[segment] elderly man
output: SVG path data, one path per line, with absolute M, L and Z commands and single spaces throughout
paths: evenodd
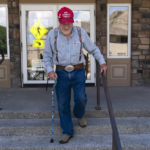
M 89 53 L 93 55 L 99 63 L 101 67 L 101 73 L 103 70 L 105 75 L 107 69 L 105 61 L 98 47 L 93 43 L 84 29 L 79 27 L 73 26 L 74 21 L 73 17 L 74 17 L 73 11 L 66 7 L 62 7 L 58 12 L 59 27 L 54 29 L 49 32 L 46 41 L 44 53 L 44 65 L 49 77 L 54 80 L 55 76 L 57 79 L 56 92 L 60 122 L 61 127 L 63 132 L 62 136 L 59 142 L 62 144 L 66 143 L 70 140 L 74 133 L 70 107 L 71 91 L 71 87 L 73 88 L 74 96 L 74 105 L 73 112 L 75 117 L 78 118 L 78 122 L 80 127 L 86 127 L 87 123 L 84 116 L 85 112 L 85 107 L 87 102 L 87 98 L 85 90 L 85 85 L 86 77 L 85 79 L 84 59 L 84 55 L 82 51 L 82 47 L 86 49 Z M 56 64 L 56 71 L 53 70 L 53 65 Z

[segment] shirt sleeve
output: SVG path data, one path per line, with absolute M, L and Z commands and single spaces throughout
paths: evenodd
M 50 31 L 47 36 L 45 44 L 45 47 L 43 55 L 44 67 L 47 73 L 51 72 L 52 70 L 53 72 L 53 59 L 52 58 L 53 54 L 52 50 L 51 41 L 52 37 L 51 39 L 53 33 L 51 32 L 53 31 Z
M 102 64 L 106 64 L 106 63 L 102 54 L 100 50 L 92 41 L 85 30 L 82 28 L 81 27 L 81 32 L 82 38 L 83 46 L 89 53 L 93 55 L 95 59 L 99 62 L 100 66 Z

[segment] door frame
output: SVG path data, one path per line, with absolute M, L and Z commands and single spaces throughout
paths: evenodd
M 107 71 L 108 86 L 130 86 L 131 84 L 131 3 L 108 3 L 107 6 L 107 57 L 108 73 Z M 118 7 L 118 6 L 122 7 L 127 6 L 129 11 L 128 12 L 128 47 L 128 55 L 126 56 L 109 56 L 109 44 L 110 40 L 109 25 L 109 8 L 110 6 L 114 6 Z
M 27 55 L 26 42 L 27 44 L 26 37 L 26 29 L 27 31 L 26 24 L 26 11 L 53 11 L 54 13 L 53 21 L 54 23 L 53 27 L 55 28 L 57 25 L 57 23 L 54 18 L 57 17 L 56 9 L 56 5 L 52 4 L 53 5 L 46 5 L 48 4 L 43 5 L 39 4 L 21 4 L 20 7 L 21 17 L 20 21 L 21 29 L 20 27 L 21 31 L 20 29 L 21 39 L 22 51 L 21 58 L 21 62 L 22 70 L 21 68 L 22 74 L 22 87 L 24 83 L 25 84 L 45 84 L 48 82 L 44 80 L 42 82 L 41 80 L 39 81 L 27 80 Z M 51 80 L 50 83 L 53 83 Z
M 53 21 L 54 23 L 53 28 L 54 26 L 54 28 L 58 26 L 57 13 L 60 7 L 64 6 L 68 7 L 67 6 L 74 10 L 80 11 L 81 10 L 90 10 L 90 16 L 91 14 L 90 21 L 90 33 L 92 33 L 90 38 L 91 38 L 94 43 L 96 41 L 95 34 L 95 17 L 94 13 L 95 9 L 95 4 L 76 4 L 56 4 L 52 3 L 54 4 L 20 4 L 20 8 L 21 16 L 20 22 L 21 28 L 20 26 L 21 43 L 22 47 L 21 58 L 21 62 L 22 82 L 22 86 L 25 84 L 45 84 L 48 82 L 45 80 L 41 80 L 37 81 L 31 80 L 27 80 L 27 57 L 26 40 L 26 11 L 39 11 L 43 10 L 48 11 L 53 11 L 54 13 Z M 86 80 L 86 83 L 95 83 L 95 74 L 96 70 L 94 57 L 91 54 L 91 80 Z M 50 81 L 49 83 L 54 83 L 54 81 Z
M 7 56 L 5 56 L 5 59 L 10 59 L 10 52 L 9 39 L 9 25 L 8 12 L 8 4 L 0 4 L 0 7 L 5 7 L 6 9 L 6 25 L 7 29 L 6 29 L 7 43 Z M 0 57 L 1 59 L 1 55 Z

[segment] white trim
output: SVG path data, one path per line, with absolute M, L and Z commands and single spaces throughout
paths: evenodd
M 81 10 L 85 11 L 83 10 L 90 10 L 95 8 L 95 4 L 93 3 L 94 4 L 90 3 L 92 4 L 88 3 L 83 4 L 85 3 L 74 3 L 70 4 L 66 3 L 67 4 L 63 3 L 64 4 L 60 3 L 62 4 L 58 4 L 58 10 L 62 7 L 68 7 L 72 9 L 73 10 L 80 11 Z
M 54 20 L 54 26 L 55 28 L 57 24 L 54 18 L 56 17 L 56 5 L 42 5 L 24 4 L 20 4 L 21 17 L 20 22 L 21 20 L 21 30 L 22 34 L 21 35 L 22 49 L 22 53 L 21 57 L 22 61 L 22 70 L 21 68 L 23 75 L 23 81 L 22 85 L 27 83 L 28 85 L 28 83 L 37 84 L 42 83 L 46 83 L 46 81 L 42 80 L 43 81 L 39 81 L 31 80 L 32 81 L 27 80 L 27 57 L 26 42 L 26 11 L 33 11 L 35 10 L 40 11 L 44 10 L 42 11 L 53 11 L 54 13 L 53 22 Z
M 91 5 L 91 11 L 90 15 L 91 14 L 90 18 L 91 18 L 90 33 L 94 33 L 90 35 L 92 40 L 93 40 L 94 43 L 96 43 L 96 27 L 95 14 L 94 15 L 95 11 L 95 4 Z M 95 76 L 96 72 L 96 68 L 95 59 L 91 54 L 91 82 L 96 83 L 96 78 Z
M 131 9 L 131 4 L 129 4 L 129 13 L 128 18 L 129 22 L 128 26 L 129 24 L 128 29 L 128 51 L 129 49 L 128 53 L 130 59 L 131 57 L 131 16 L 132 16 L 131 12 L 132 14 Z
M 35 10 L 39 11 L 42 10 L 53 11 L 54 13 L 54 17 L 53 23 L 54 21 L 54 27 L 56 27 L 58 26 L 58 22 L 56 18 L 57 18 L 57 11 L 63 6 L 67 6 L 74 10 L 85 10 L 90 11 L 90 16 L 91 14 L 90 21 L 90 28 L 91 38 L 94 42 L 95 40 L 95 17 L 94 12 L 95 8 L 95 4 L 61 4 L 63 5 L 55 4 L 42 4 L 44 5 L 38 4 L 20 4 L 20 10 L 22 15 L 21 16 L 20 22 L 21 28 L 21 35 L 22 49 L 21 60 L 22 66 L 22 70 L 21 68 L 23 75 L 23 81 L 22 85 L 25 84 L 44 84 L 48 82 L 44 80 L 27 80 L 27 58 L 26 41 L 26 11 Z M 95 83 L 95 70 L 96 72 L 95 65 L 95 60 L 92 55 L 91 60 L 91 80 L 86 80 L 86 83 Z M 49 83 L 53 83 L 53 81 L 49 81 Z
M 8 5 L 6 4 L 0 4 L 0 7 L 5 7 L 6 9 L 6 24 L 7 30 L 6 28 L 7 34 L 7 57 L 6 55 L 5 59 L 10 59 L 10 53 L 9 40 L 9 28 L 8 24 L 9 26 L 8 17 Z M 0 57 L 1 59 L 1 55 Z
M 22 31 L 23 31 L 22 26 L 23 25 L 22 22 L 22 14 L 21 7 L 20 5 L 19 12 L 20 14 L 21 12 L 20 17 L 20 43 L 21 57 L 21 84 L 23 88 L 23 77 L 22 79 L 23 75 L 22 77 L 23 73 L 23 45 L 22 41 L 23 37 L 22 39 L 23 36 Z
M 115 59 L 120 58 L 131 58 L 131 4 L 129 3 L 113 3 L 111 4 L 107 4 L 107 58 L 117 58 Z M 109 43 L 110 39 L 109 32 L 109 10 L 110 6 L 127 6 L 129 11 L 128 16 L 128 56 L 109 56 Z

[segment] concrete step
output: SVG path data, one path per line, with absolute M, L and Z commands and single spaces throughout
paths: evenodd
M 87 136 L 79 135 L 75 135 L 70 141 L 69 143 L 63 145 L 58 143 L 60 136 L 55 137 L 55 139 L 54 143 L 49 143 L 50 139 L 50 137 L 48 136 L 21 136 L 3 137 L 5 136 L 0 137 L 0 150 L 112 150 L 111 145 L 112 147 L 112 137 L 109 135 L 91 135 Z M 125 134 L 120 136 L 122 146 L 123 150 L 149 150 L 150 148 L 150 134 L 137 134 L 131 135 Z
M 0 119 L 0 136 L 48 136 L 50 135 L 51 123 L 51 119 Z M 125 118 L 116 118 L 116 120 L 118 128 L 120 134 L 133 134 L 150 133 L 150 118 L 148 117 L 127 117 Z M 109 118 L 87 118 L 88 125 L 86 128 L 82 128 L 78 126 L 78 124 L 77 119 L 74 118 L 73 120 L 75 132 L 75 134 L 80 135 L 93 135 L 110 134 L 113 132 L 112 131 L 110 123 Z M 55 119 L 55 128 L 54 132 L 56 136 L 57 135 L 62 132 L 61 131 L 58 119 Z
M 40 112 L 34 111 L 36 112 L 11 112 L 3 110 L 1 111 L 0 112 L 0 119 L 38 119 L 47 118 L 51 118 L 51 112 L 46 111 L 44 112 L 45 111 Z M 150 117 L 150 111 L 149 109 L 141 110 L 140 109 L 134 110 L 135 109 L 131 110 L 132 109 L 128 110 L 114 110 L 114 113 L 116 117 Z M 86 117 L 93 118 L 97 118 L 95 117 L 100 118 L 109 117 L 108 112 L 107 110 L 102 110 L 88 109 L 86 112 Z M 56 110 L 55 117 L 58 118 L 58 113 Z

